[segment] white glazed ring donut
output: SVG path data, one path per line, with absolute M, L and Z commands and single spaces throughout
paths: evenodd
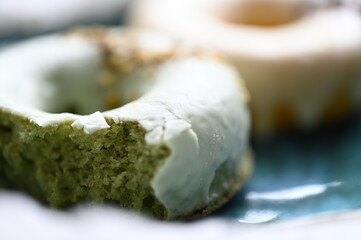
M 167 37 L 146 31 L 110 29 L 80 30 L 78 33 L 53 35 L 37 38 L 4 50 L 0 54 L 0 176 L 12 187 L 22 189 L 54 206 L 63 207 L 75 202 L 87 201 L 100 202 L 109 200 L 118 202 L 126 207 L 148 212 L 159 218 L 190 218 L 210 212 L 231 196 L 241 185 L 249 174 L 251 165 L 247 156 L 249 125 L 249 115 L 246 104 L 247 96 L 236 70 L 215 55 L 205 51 L 185 46 Z
M 336 1 L 320 0 L 202 0 L 198 1 L 188 0 L 140 0 L 133 8 L 130 21 L 134 24 L 160 29 L 174 35 L 206 45 L 212 46 L 229 56 L 245 80 L 252 99 L 251 104 L 253 127 L 258 134 L 268 134 L 283 128 L 295 127 L 312 128 L 324 121 L 333 121 L 342 117 L 360 104 L 361 54 L 361 2 L 356 0 L 341 1 L 337 4 L 330 4 Z

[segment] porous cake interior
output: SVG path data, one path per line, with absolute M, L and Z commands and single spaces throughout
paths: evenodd
M 39 126 L 25 117 L 0 110 L 0 187 L 8 187 L 23 190 L 40 200 L 53 206 L 63 208 L 77 202 L 96 202 L 113 201 L 119 203 L 125 207 L 151 213 L 158 218 L 167 218 L 167 211 L 154 195 L 150 182 L 157 169 L 161 166 L 170 153 L 168 148 L 164 145 L 150 145 L 145 142 L 145 131 L 137 122 L 125 121 L 116 124 L 110 119 L 105 119 L 111 128 L 99 130 L 89 135 L 71 126 L 72 121 L 62 121 L 57 124 L 45 127 Z M 147 65 L 137 71 L 124 71 L 109 64 L 107 57 L 128 62 L 130 57 L 114 56 L 110 53 L 96 57 L 85 52 L 74 58 L 62 57 L 54 63 L 52 67 L 46 70 L 44 75 L 39 75 L 37 82 L 41 83 L 36 90 L 27 94 L 28 99 L 14 94 L 15 100 L 22 100 L 25 104 L 45 112 L 54 113 L 69 112 L 81 115 L 86 115 L 99 111 L 103 111 L 119 107 L 139 97 L 147 91 L 153 82 L 143 76 L 147 69 Z M 105 31 L 99 30 L 100 37 L 105 37 Z M 104 50 L 104 46 L 97 46 Z M 123 39 L 123 34 L 118 36 Z
M 137 122 L 123 121 L 116 123 L 110 118 L 106 120 L 110 128 L 98 130 L 91 134 L 87 134 L 83 130 L 72 127 L 73 121 L 60 120 L 55 124 L 44 127 L 38 125 L 20 114 L 13 114 L 0 108 L 0 188 L 5 186 L 26 191 L 38 199 L 55 207 L 64 208 L 74 203 L 83 202 L 96 202 L 113 201 L 125 207 L 151 213 L 155 217 L 165 219 L 172 216 L 156 197 L 150 183 L 160 167 L 170 155 L 170 149 L 164 144 L 147 144 L 145 140 L 146 131 Z M 42 71 L 36 82 L 40 85 L 33 91 L 26 91 L 25 97 L 14 92 L 14 101 L 20 101 L 26 106 L 49 113 L 60 113 L 69 112 L 79 115 L 88 115 L 97 111 L 101 112 L 120 107 L 146 94 L 156 81 L 157 70 L 164 61 L 177 57 L 176 52 L 171 50 L 163 54 L 147 54 L 132 46 L 133 40 L 130 35 L 118 35 L 114 42 L 125 43 L 117 37 L 128 36 L 126 56 L 122 55 L 122 47 L 111 50 L 111 41 L 107 47 L 103 40 L 97 43 L 103 52 L 95 59 L 82 52 L 76 59 L 61 56 L 47 71 Z M 206 206 L 199 206 L 190 213 L 186 212 L 176 218 L 184 219 L 202 215 L 214 209 L 227 200 L 239 187 L 250 171 L 240 173 L 244 161 L 234 161 L 228 158 L 217 170 L 209 190 L 209 198 Z M 108 39 L 105 31 L 96 32 L 97 37 Z M 189 199 L 193 200 L 194 195 L 189 195 Z M 179 202 L 175 194 L 174 200 Z M 199 179 L 194 179 L 196 185 Z M 171 189 L 175 192 L 181 189 Z
M 0 111 L 0 182 L 5 183 L 10 187 L 26 191 L 35 197 L 56 207 L 66 207 L 76 202 L 88 201 L 92 202 L 115 201 L 126 207 L 152 213 L 159 218 L 166 218 L 168 212 L 155 197 L 150 185 L 150 181 L 155 171 L 169 154 L 169 149 L 163 145 L 147 145 L 144 140 L 145 130 L 136 123 L 127 121 L 116 124 L 110 120 L 106 120 L 111 128 L 101 130 L 89 135 L 85 134 L 82 130 L 78 130 L 71 127 L 71 122 L 64 122 L 57 126 L 40 127 L 24 118 Z

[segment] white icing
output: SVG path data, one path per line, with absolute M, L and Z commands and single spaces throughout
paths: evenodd
M 219 166 L 226 161 L 231 161 L 237 171 L 241 164 L 240 158 L 244 155 L 247 147 L 249 131 L 249 113 L 244 101 L 245 93 L 239 82 L 239 76 L 234 69 L 223 63 L 213 59 L 190 57 L 169 61 L 163 64 L 159 65 L 153 76 L 153 85 L 144 96 L 119 108 L 103 112 L 98 112 L 88 115 L 79 115 L 67 113 L 53 114 L 38 110 L 44 107 L 37 96 L 42 86 L 37 84 L 47 83 L 48 70 L 62 66 L 64 61 L 68 62 L 67 66 L 72 66 L 68 75 L 73 76 L 78 76 L 77 62 L 81 61 L 84 68 L 89 67 L 90 73 L 95 70 L 101 56 L 95 46 L 80 40 L 70 40 L 66 37 L 58 36 L 52 36 L 30 42 L 8 50 L 0 54 L 0 108 L 4 110 L 27 118 L 41 126 L 55 125 L 65 121 L 71 121 L 74 128 L 81 129 L 87 134 L 91 134 L 101 129 L 110 128 L 105 119 L 112 120 L 116 123 L 129 120 L 138 122 L 147 132 L 145 138 L 147 144 L 164 144 L 169 147 L 171 153 L 164 163 L 158 170 L 150 183 L 157 197 L 168 209 L 169 217 L 174 217 L 188 213 L 201 207 L 212 201 L 214 197 L 223 193 L 210 193 L 210 187 L 216 171 Z M 102 93 L 90 93 L 77 88 L 77 94 L 99 105 L 93 98 L 102 97 Z M 28 94 L 25 89 L 17 89 L 11 87 L 19 84 L 36 85 Z M 78 81 L 83 82 L 87 79 L 91 85 L 94 80 L 84 73 Z M 27 83 L 24 76 L 30 76 L 32 72 L 38 73 L 32 78 L 27 78 Z M 23 58 L 29 59 L 25 67 L 19 64 L 24 64 Z M 70 92 L 68 97 L 77 101 Z M 145 42 L 156 39 L 147 37 Z M 40 54 L 48 52 L 46 58 Z M 138 76 L 138 69 L 132 74 Z
M 56 35 L 45 37 L 32 40 L 13 48 L 6 49 L 1 52 L 0 63 L 0 104 L 1 108 L 18 115 L 24 116 L 41 126 L 55 125 L 59 122 L 68 120 L 73 121 L 80 118 L 81 116 L 68 113 L 54 114 L 42 111 L 44 109 L 51 109 L 55 107 L 66 105 L 70 102 L 81 105 L 84 110 L 95 108 L 102 109 L 103 107 L 98 100 L 103 97 L 102 92 L 96 89 L 92 83 L 96 82 L 97 75 L 100 67 L 100 49 L 79 38 L 72 38 Z M 63 74 L 64 76 L 58 78 L 57 74 Z M 99 127 L 103 127 L 102 123 Z
M 146 26 L 162 30 L 181 38 L 191 40 L 198 43 L 211 46 L 227 54 L 238 68 L 244 79 L 252 97 L 251 105 L 256 117 L 254 124 L 259 133 L 268 133 L 273 130 L 273 119 L 279 107 L 289 105 L 291 109 L 295 113 L 299 126 L 307 128 L 318 124 L 327 106 L 344 92 L 349 95 L 353 104 L 360 104 L 358 95 L 361 90 L 355 90 L 361 77 L 360 69 L 361 61 L 361 20 L 360 13 L 348 6 L 335 8 L 324 7 L 330 2 L 325 0 L 315 1 L 289 1 L 289 4 L 297 4 L 303 7 L 314 6 L 303 12 L 300 18 L 286 24 L 270 27 L 264 27 L 227 22 L 209 10 L 214 1 L 222 8 L 228 1 L 218 0 L 203 0 L 199 1 L 187 0 L 139 0 L 134 8 L 131 21 L 136 25 Z
M 157 196 L 170 210 L 170 218 L 202 206 L 212 200 L 209 191 L 216 169 L 225 161 L 233 161 L 236 168 L 241 156 L 246 151 L 249 126 L 249 120 L 248 111 L 243 101 L 242 91 L 237 83 L 238 75 L 232 68 L 211 60 L 191 59 L 168 62 L 158 70 L 156 85 L 142 98 L 121 108 L 103 113 L 109 118 L 133 120 L 139 121 L 141 125 L 149 131 L 146 137 L 147 143 L 156 143 L 162 140 L 171 150 L 171 156 L 166 160 L 164 165 L 152 181 L 152 186 Z
M 83 131 L 87 134 L 91 134 L 101 129 L 103 129 L 110 128 L 103 116 L 99 111 L 96 112 L 90 115 L 84 116 L 73 122 L 71 126 L 78 129 L 83 129 Z

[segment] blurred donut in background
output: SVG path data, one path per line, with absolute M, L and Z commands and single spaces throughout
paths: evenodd
M 173 0 L 139 0 L 133 3 L 128 22 L 134 25 L 159 29 L 180 37 L 205 45 L 210 45 L 226 54 L 238 68 L 246 83 L 251 95 L 251 106 L 253 117 L 253 131 L 256 136 L 269 136 L 277 132 L 296 128 L 300 130 L 310 130 L 322 124 L 337 122 L 356 110 L 361 101 L 361 2 L 357 0 L 341 1 L 319 0 Z
M 106 24 L 114 21 L 118 23 L 120 14 L 129 0 L 59 0 L 55 1 L 39 0 L 2 0 L 0 3 L 0 38 L 16 36 L 30 35 L 67 28 L 72 25 L 93 23 Z

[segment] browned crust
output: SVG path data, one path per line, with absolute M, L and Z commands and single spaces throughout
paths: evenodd
M 83 38 L 99 46 L 104 56 L 103 69 L 99 75 L 98 82 L 99 86 L 108 92 L 105 101 L 106 109 L 111 109 L 124 105 L 113 91 L 115 85 L 119 81 L 118 74 L 126 74 L 135 70 L 140 67 L 147 66 L 154 66 L 154 71 L 152 70 L 150 74 L 154 73 L 159 65 L 168 61 L 192 57 L 203 59 L 210 59 L 228 64 L 226 57 L 208 49 L 169 37 L 171 43 L 169 47 L 161 50 L 153 50 L 145 47 L 139 41 L 139 37 L 143 30 L 132 28 L 126 28 L 110 29 L 99 26 L 97 27 L 81 27 L 75 28 L 67 32 L 67 36 L 72 37 Z M 249 94 L 242 79 L 238 80 L 240 92 L 243 92 L 243 99 L 245 103 L 249 103 Z M 135 100 L 140 96 L 134 96 Z
M 81 27 L 75 28 L 66 34 L 70 37 L 82 37 L 100 46 L 104 53 L 107 66 L 118 72 L 129 72 L 140 66 L 163 63 L 172 59 L 179 59 L 194 56 L 200 58 L 211 58 L 223 61 L 223 58 L 218 53 L 195 45 L 190 45 L 186 42 L 173 38 L 171 46 L 169 48 L 156 51 L 152 51 L 151 49 L 147 49 L 138 41 L 141 32 L 146 30 L 141 30 L 134 28 L 119 28 L 121 31 L 113 31 L 107 28 L 98 26 L 99 27 Z

